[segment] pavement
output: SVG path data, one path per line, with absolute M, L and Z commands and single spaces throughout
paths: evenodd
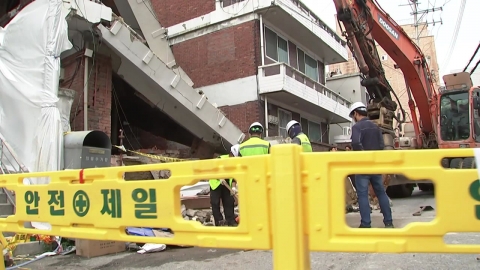
M 112 270 L 131 270 L 135 269 L 154 270 L 169 270 L 173 269 L 184 270 L 191 269 L 240 270 L 247 269 L 262 270 L 273 269 L 271 251 L 246 251 L 223 249 L 197 248 L 180 248 L 176 249 L 168 249 L 163 252 L 142 255 L 130 252 L 87 259 L 73 255 L 49 257 L 25 266 L 31 269 L 58 269 L 81 270 L 93 269 Z M 469 269 L 480 268 L 480 261 L 476 261 L 476 255 L 469 254 L 465 255 L 455 254 L 422 254 L 340 253 L 311 252 L 311 269 L 320 270 L 327 270 L 346 269 L 350 270 L 379 269 L 399 270 L 404 269 Z M 411 222 L 428 221 L 434 219 L 434 211 L 424 213 L 419 217 L 411 216 L 422 206 L 429 205 L 436 209 L 434 197 L 431 193 L 416 191 L 411 198 L 393 200 L 393 208 L 394 222 L 397 227 L 402 227 Z M 466 244 L 480 244 L 480 233 L 466 234 L 456 234 L 452 233 L 445 237 L 447 243 Z M 347 223 L 351 226 L 358 226 L 359 217 L 357 213 L 347 214 Z M 382 217 L 378 210 L 373 212 L 372 217 L 374 227 L 382 225 Z

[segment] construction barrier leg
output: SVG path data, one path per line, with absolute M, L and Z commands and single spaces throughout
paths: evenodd
M 273 265 L 275 270 L 310 269 L 310 252 L 308 246 L 308 238 L 306 237 L 304 228 L 306 211 L 302 201 L 302 196 L 301 161 L 299 157 L 301 147 L 278 146 L 280 147 L 272 147 L 270 170 L 272 174 L 269 180 L 269 184 L 271 188 L 271 200 L 272 212 L 271 220 L 273 236 Z

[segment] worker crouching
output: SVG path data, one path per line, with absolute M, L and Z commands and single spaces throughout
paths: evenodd
M 212 209 L 212 213 L 214 218 L 215 226 L 230 226 L 234 227 L 239 226 L 235 219 L 235 215 L 234 210 L 235 206 L 236 186 L 236 181 L 233 179 L 209 179 L 210 189 L 210 201 Z M 222 155 L 218 158 L 225 158 L 234 157 L 238 156 L 239 150 L 239 145 L 235 145 L 231 147 L 230 155 Z M 222 203 L 225 219 L 221 212 L 220 201 Z

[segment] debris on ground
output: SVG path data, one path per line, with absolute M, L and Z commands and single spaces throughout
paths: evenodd
M 64 238 L 53 236 L 29 234 L 17 234 L 12 237 L 6 237 L 7 245 L 3 251 L 4 255 L 5 267 L 14 267 L 18 269 L 31 263 L 49 256 L 54 256 L 62 253 L 64 249 L 67 249 L 73 245 L 74 247 L 74 242 Z M 17 254 L 13 256 L 16 248 L 20 245 L 31 245 L 29 244 L 41 245 L 41 248 L 35 253 L 41 253 L 40 255 L 36 254 Z M 25 248 L 21 250 L 25 253 Z M 29 252 L 32 252 L 31 248 Z
M 202 190 L 195 195 L 209 195 L 210 193 L 210 188 L 206 188 Z
M 421 216 L 423 212 L 428 211 L 432 211 L 435 209 L 431 206 L 427 205 L 428 206 L 421 206 L 419 211 L 413 213 L 413 216 Z

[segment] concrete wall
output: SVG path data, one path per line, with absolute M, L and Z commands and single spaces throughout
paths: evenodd
M 198 91 L 202 91 L 208 98 L 210 102 L 217 104 L 218 107 L 235 105 L 242 104 L 246 102 L 258 100 L 257 87 L 257 76 L 251 76 L 234 80 L 211 85 L 203 87 L 197 88 Z
M 355 73 L 356 74 L 344 75 L 338 75 L 327 79 L 326 86 L 335 92 L 340 94 L 347 99 L 352 103 L 360 101 L 366 104 L 367 102 L 366 91 L 365 87 L 361 86 L 361 78 L 359 74 Z M 335 136 L 342 135 L 343 133 L 343 127 L 347 127 L 351 126 L 351 122 L 335 124 L 330 125 L 329 135 L 329 139 L 331 143 L 335 143 Z
M 351 102 L 355 102 L 360 101 L 364 103 L 367 103 L 366 96 L 366 91 L 365 87 L 361 86 L 360 81 L 361 83 L 361 76 L 357 73 L 353 73 L 355 74 L 339 75 L 333 77 L 327 78 L 326 86 L 333 91 L 341 95 Z

